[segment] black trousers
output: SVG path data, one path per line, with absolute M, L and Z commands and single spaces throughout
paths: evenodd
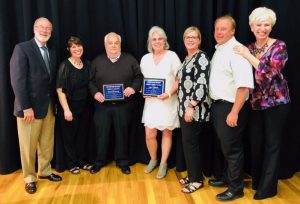
M 216 179 L 224 181 L 226 181 L 226 175 L 224 175 L 227 164 L 226 163 L 224 160 L 224 156 L 223 155 L 220 144 L 220 141 L 217 135 L 214 130 L 212 137 L 213 137 L 213 164 L 212 162 L 213 168 L 213 175 Z
M 244 183 L 243 182 L 244 175 L 243 172 L 244 153 L 243 144 L 243 136 L 245 127 L 247 123 L 248 113 L 249 107 L 246 103 L 240 111 L 238 118 L 238 127 L 231 127 L 226 124 L 226 120 L 227 116 L 230 112 L 233 104 L 228 102 L 214 102 L 212 105 L 211 114 L 213 125 L 219 139 L 221 148 L 226 164 L 226 170 L 225 175 L 228 186 L 228 191 L 235 193 L 239 193 L 243 192 Z
M 58 116 L 61 127 L 62 134 L 62 138 L 65 156 L 65 160 L 68 169 L 75 167 L 81 167 L 87 163 L 88 163 L 88 152 L 87 150 L 89 133 L 90 111 L 88 107 L 87 101 L 83 101 L 76 103 L 75 109 L 70 105 L 71 110 L 73 114 L 73 121 L 66 121 L 64 118 L 64 111 L 60 106 L 58 109 Z
M 94 120 L 96 139 L 96 153 L 95 164 L 103 166 L 106 165 L 110 139 L 113 134 L 111 134 L 111 127 L 113 127 L 115 137 L 114 152 L 116 164 L 119 166 L 129 166 L 129 127 L 131 118 L 132 110 L 132 104 L 129 102 L 120 102 L 112 103 L 108 102 L 100 103 L 95 103 Z
M 186 164 L 188 176 L 190 181 L 193 182 L 198 182 L 203 181 L 203 154 L 203 149 L 201 145 L 203 145 L 203 139 L 201 142 L 201 137 L 202 139 L 204 135 L 203 133 L 204 123 L 202 123 L 195 121 L 189 122 L 185 122 L 184 118 L 180 118 L 180 122 L 182 135 L 182 140 L 183 148 Z
M 250 120 L 249 125 L 250 129 L 249 132 L 251 147 L 251 170 L 253 182 L 252 184 L 253 188 L 258 190 L 256 191 L 263 195 L 272 195 L 277 193 L 278 176 L 278 172 L 279 166 L 278 167 L 280 152 L 281 140 L 283 136 L 283 132 L 286 122 L 290 107 L 290 104 L 285 104 L 263 110 L 252 110 L 250 116 Z

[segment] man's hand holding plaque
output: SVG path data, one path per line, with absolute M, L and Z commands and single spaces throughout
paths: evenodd
M 135 91 L 132 87 L 127 87 L 124 91 L 124 93 L 125 97 L 129 97 L 136 92 Z
M 111 101 L 124 100 L 124 88 L 123 84 L 104 84 L 103 87 L 103 92 L 104 100 L 107 101 Z

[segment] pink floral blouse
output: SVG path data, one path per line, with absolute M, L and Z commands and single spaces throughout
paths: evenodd
M 288 87 L 287 82 L 282 73 L 282 71 L 288 58 L 287 50 L 286 45 L 283 41 L 276 40 L 270 47 L 266 53 L 261 57 L 258 67 L 258 69 L 254 71 L 255 84 L 250 102 L 253 109 L 256 110 L 262 110 L 283 104 L 286 104 L 290 102 L 289 90 Z M 255 44 L 253 43 L 248 46 L 250 53 L 254 55 L 254 48 Z

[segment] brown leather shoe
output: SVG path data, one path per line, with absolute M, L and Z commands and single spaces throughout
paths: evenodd
M 25 189 L 27 193 L 31 194 L 35 193 L 37 189 L 36 186 L 35 182 L 29 182 L 31 183 L 26 183 L 25 185 Z
M 48 179 L 49 181 L 53 181 L 57 182 L 62 180 L 62 177 L 58 175 L 51 173 L 53 174 L 51 174 L 47 176 L 39 176 L 39 179 Z

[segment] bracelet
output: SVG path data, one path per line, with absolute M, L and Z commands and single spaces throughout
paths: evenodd
M 170 92 L 167 92 L 168 97 L 170 98 L 172 96 Z

